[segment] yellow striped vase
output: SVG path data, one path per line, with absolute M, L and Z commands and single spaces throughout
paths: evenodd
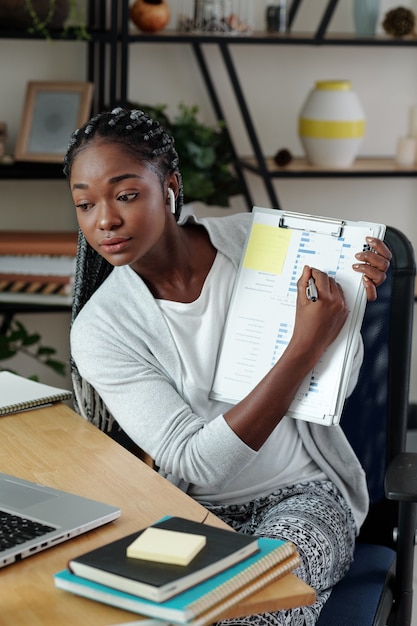
M 325 167 L 348 167 L 352 165 L 359 151 L 365 129 L 365 118 L 363 110 L 357 95 L 352 89 L 351 81 L 341 80 L 315 82 L 315 87 L 310 93 L 299 116 L 299 136 L 309 162 L 314 165 Z

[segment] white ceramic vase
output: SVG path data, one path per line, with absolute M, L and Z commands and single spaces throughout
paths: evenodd
M 308 96 L 299 117 L 299 136 L 309 162 L 313 165 L 331 168 L 348 167 L 352 165 L 359 151 L 365 130 L 365 116 L 357 94 L 353 91 L 351 81 L 341 80 L 332 80 L 330 81 L 318 81 Z

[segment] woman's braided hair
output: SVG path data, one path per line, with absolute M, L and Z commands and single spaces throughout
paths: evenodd
M 95 141 L 119 145 L 140 163 L 150 168 L 158 176 L 163 190 L 165 178 L 174 173 L 179 177 L 179 192 L 177 197 L 175 217 L 177 220 L 181 212 L 183 201 L 183 192 L 181 176 L 178 169 L 179 159 L 174 146 L 174 139 L 161 124 L 142 111 L 134 109 L 124 109 L 119 107 L 109 111 L 103 112 L 93 117 L 83 126 L 73 132 L 64 160 L 64 173 L 68 180 L 71 175 L 71 169 L 75 159 L 79 153 Z M 78 246 L 72 313 L 74 319 L 91 296 L 113 269 L 112 265 L 90 247 L 81 231 L 79 231 Z
M 158 121 L 153 119 L 141 110 L 133 109 L 125 109 L 118 107 L 109 112 L 103 112 L 93 117 L 83 126 L 73 132 L 64 160 L 64 174 L 69 180 L 73 162 L 77 155 L 94 140 L 98 138 L 104 142 L 119 144 L 139 162 L 146 164 L 159 176 L 162 187 L 166 176 L 176 172 L 179 177 L 179 192 L 176 205 L 176 218 L 180 214 L 183 201 L 183 190 L 179 167 L 179 158 L 174 146 L 175 140 Z
M 179 192 L 176 204 L 176 219 L 178 219 L 183 203 L 183 192 L 181 176 L 178 167 L 179 161 L 172 136 L 168 134 L 162 125 L 140 110 L 117 108 L 110 112 L 104 112 L 95 116 L 72 134 L 64 162 L 64 174 L 69 180 L 74 160 L 78 154 L 95 140 L 119 145 L 140 163 L 152 169 L 159 179 L 162 189 L 166 176 L 176 173 L 179 180 Z M 90 247 L 81 231 L 79 231 L 77 261 L 74 284 L 72 311 L 72 322 L 89 299 L 113 270 L 113 266 L 94 250 Z M 74 409 L 105 432 L 112 432 L 117 424 L 95 389 L 82 378 L 73 359 L 71 357 L 71 370 L 74 392 Z

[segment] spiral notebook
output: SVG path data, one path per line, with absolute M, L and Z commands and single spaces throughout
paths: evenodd
M 5 371 L 0 371 L 0 416 L 8 415 L 13 413 L 44 406 L 71 398 L 72 393 L 68 390 L 52 386 L 25 378 L 11 372 Z

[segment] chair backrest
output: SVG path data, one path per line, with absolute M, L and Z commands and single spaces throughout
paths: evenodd
M 397 526 L 398 509 L 397 504 L 384 499 L 384 477 L 387 464 L 397 453 L 405 450 L 406 443 L 413 316 L 415 292 L 415 261 L 412 245 L 402 232 L 392 227 L 387 227 L 385 241 L 392 253 L 392 262 L 386 281 L 378 289 L 378 300 L 368 303 L 362 328 L 362 335 L 365 346 L 365 356 L 357 386 L 346 403 L 341 424 L 367 475 L 371 504 L 369 514 L 360 534 L 360 540 L 392 546 L 392 532 Z

